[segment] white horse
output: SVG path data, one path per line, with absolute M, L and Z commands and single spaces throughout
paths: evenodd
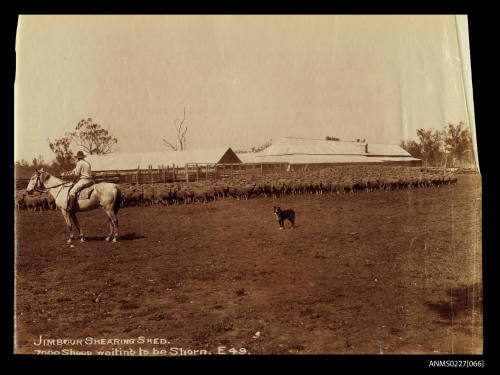
M 42 169 L 35 171 L 31 178 L 27 188 L 28 194 L 32 194 L 34 190 L 42 192 L 49 192 L 54 198 L 57 209 L 61 210 L 63 216 L 71 235 L 66 243 L 71 244 L 73 238 L 72 222 L 79 232 L 81 242 L 85 241 L 84 236 L 76 216 L 75 212 L 67 212 L 68 196 L 72 183 L 57 178 Z M 113 236 L 112 242 L 116 242 L 119 240 L 117 215 L 122 197 L 121 193 L 116 184 L 103 182 L 93 185 L 94 188 L 89 199 L 79 199 L 76 203 L 76 211 L 87 211 L 102 207 L 106 213 L 109 219 L 110 232 L 105 241 L 110 241 Z

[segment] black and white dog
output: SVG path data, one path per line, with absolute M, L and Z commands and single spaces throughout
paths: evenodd
M 282 210 L 278 207 L 274 206 L 273 211 L 279 223 L 280 227 L 280 229 L 285 229 L 284 224 L 284 222 L 287 218 L 291 223 L 292 227 L 295 227 L 295 213 L 293 209 Z

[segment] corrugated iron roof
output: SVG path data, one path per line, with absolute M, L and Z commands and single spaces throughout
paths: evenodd
M 259 161 L 256 153 L 238 153 L 237 155 L 242 162 L 245 163 L 259 163 L 262 161 Z
M 421 159 L 411 157 L 375 157 L 378 159 L 384 162 L 393 161 L 391 162 L 398 161 L 418 161 Z
M 256 155 L 261 156 L 302 154 L 311 155 L 366 155 L 389 156 L 412 156 L 398 145 L 353 142 L 337 141 L 331 141 L 316 139 L 310 139 L 285 137 L 280 139 L 269 147 Z
M 366 144 L 357 142 L 329 141 L 323 140 L 285 137 L 280 139 L 272 145 L 259 153 L 248 153 L 236 154 L 229 148 L 201 149 L 181 151 L 148 152 L 140 153 L 116 153 L 105 155 L 88 155 L 87 159 L 91 164 L 94 171 L 124 170 L 145 169 L 151 164 L 156 169 L 159 165 L 168 166 L 176 165 L 182 167 L 189 163 L 198 164 L 211 164 L 220 163 L 229 158 L 238 162 L 251 163 L 289 163 L 293 164 L 338 163 L 377 163 L 389 161 L 415 161 L 420 159 L 412 158 L 410 154 L 397 145 L 376 144 L 368 143 L 368 153 L 366 153 Z
M 115 153 L 104 155 L 90 155 L 85 159 L 90 162 L 93 171 L 125 170 L 142 169 L 147 169 L 150 164 L 154 168 L 161 166 L 170 166 L 174 165 L 182 167 L 189 163 L 198 164 L 212 164 L 219 163 L 228 152 L 233 153 L 232 149 L 227 148 L 205 149 L 178 151 L 150 152 L 138 153 Z M 237 160 L 241 161 L 234 153 Z
M 382 144 L 368 143 L 368 151 L 367 155 L 387 156 L 412 157 L 409 153 L 398 145 L 388 144 Z
M 420 160 L 410 157 L 370 157 L 363 155 L 307 155 L 303 154 L 297 155 L 280 155 L 258 156 L 255 153 L 254 156 L 242 160 L 245 163 L 279 163 L 302 164 L 332 164 L 355 163 L 380 163 L 388 161 L 415 161 Z
M 370 158 L 360 155 L 291 155 L 290 159 L 290 163 L 295 164 L 304 164 L 327 163 L 372 163 L 379 162 L 378 158 Z
M 238 155 L 244 163 L 289 163 L 293 164 L 338 163 L 379 163 L 389 161 L 419 161 L 398 145 L 352 142 L 297 138 L 286 137 L 280 139 L 268 148 L 258 153 L 246 153 Z

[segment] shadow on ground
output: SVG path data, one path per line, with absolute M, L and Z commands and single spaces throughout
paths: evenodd
M 431 302 L 429 301 L 425 303 L 428 308 L 439 314 L 442 319 L 451 320 L 461 315 L 467 311 L 476 310 L 482 313 L 483 303 L 483 292 L 482 283 L 477 283 L 459 288 L 446 291 L 447 297 L 441 301 L 437 302 Z
M 129 234 L 120 235 L 120 241 L 129 241 L 147 238 L 144 236 L 140 235 L 136 235 L 136 233 L 127 233 Z M 96 237 L 85 237 L 85 241 L 89 242 L 96 241 L 105 241 L 106 236 L 98 236 Z

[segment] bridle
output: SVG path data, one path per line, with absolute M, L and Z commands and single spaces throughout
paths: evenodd
M 60 187 L 54 199 L 57 199 L 57 197 L 61 191 L 63 186 L 70 183 L 64 180 L 62 183 L 49 187 L 46 187 L 45 190 L 40 188 L 39 189 L 40 181 L 40 176 L 45 172 L 37 172 L 37 177 L 34 186 L 34 190 L 38 192 L 45 193 L 46 193 L 51 189 L 55 188 Z

